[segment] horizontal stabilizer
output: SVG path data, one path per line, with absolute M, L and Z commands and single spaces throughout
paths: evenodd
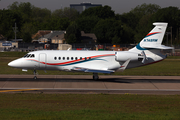
M 99 73 L 114 73 L 114 71 L 112 70 L 107 70 L 95 69 L 91 69 L 78 67 L 75 67 L 71 70 L 73 71 L 82 72 L 86 72 Z
M 127 59 L 129 60 L 125 61 L 123 65 L 121 65 L 119 69 L 117 70 L 123 72 L 125 70 L 131 59 Z
M 163 45 L 159 46 L 142 46 L 142 48 L 146 48 L 159 49 L 174 49 L 174 47 L 170 47 Z

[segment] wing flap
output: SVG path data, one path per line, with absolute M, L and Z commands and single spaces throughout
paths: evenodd
M 114 71 L 112 70 L 106 70 L 96 69 L 92 69 L 79 67 L 74 67 L 74 68 L 70 70 L 80 72 L 86 72 L 99 73 L 114 73 Z

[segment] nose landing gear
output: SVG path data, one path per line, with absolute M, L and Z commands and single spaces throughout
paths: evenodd
M 34 78 L 32 78 L 36 80 L 37 78 L 36 74 L 37 75 L 36 70 L 35 69 L 34 72 Z

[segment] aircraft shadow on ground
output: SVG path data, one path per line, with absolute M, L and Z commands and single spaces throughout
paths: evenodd
M 126 83 L 130 84 L 137 83 L 180 83 L 180 80 L 164 79 L 136 79 L 120 78 L 104 78 L 96 80 L 91 79 L 75 78 L 39 78 L 35 79 L 31 78 L 0 78 L 0 82 L 6 81 L 19 82 L 103 82 L 120 83 Z

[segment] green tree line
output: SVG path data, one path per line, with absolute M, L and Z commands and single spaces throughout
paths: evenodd
M 103 6 L 95 7 L 87 9 L 80 14 L 74 9 L 66 8 L 60 9 L 54 10 L 56 11 L 51 11 L 45 8 L 39 8 L 34 6 L 28 2 L 23 2 L 19 3 L 15 1 L 13 4 L 9 5 L 7 9 L 0 10 L 0 33 L 4 36 L 9 40 L 15 38 L 13 28 L 16 22 L 18 29 L 17 38 L 22 38 L 26 42 L 31 42 L 31 36 L 39 30 L 66 30 L 65 38 L 67 43 L 81 43 L 80 36 L 80 31 L 85 31 L 85 33 L 95 33 L 97 39 L 97 43 L 101 44 L 103 43 L 120 44 L 124 44 L 137 43 L 153 28 L 152 23 L 155 22 L 168 22 L 168 27 L 167 32 L 171 33 L 172 31 L 173 44 L 180 44 L 180 12 L 179 8 L 175 7 L 170 7 L 162 8 L 158 5 L 154 4 L 145 4 L 139 5 L 134 8 L 130 11 L 126 13 L 121 14 L 117 14 L 112 10 L 110 6 Z M 171 35 L 168 35 L 166 38 L 171 38 Z M 166 39 L 163 42 L 167 43 Z

